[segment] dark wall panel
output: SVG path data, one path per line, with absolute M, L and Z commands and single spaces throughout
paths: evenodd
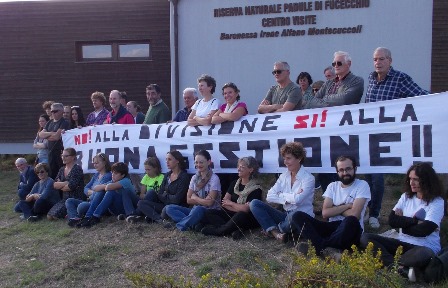
M 448 91 L 448 23 L 446 14 L 448 11 L 448 1 L 444 0 L 434 0 L 433 13 L 432 53 L 431 74 L 431 92 L 441 92 Z

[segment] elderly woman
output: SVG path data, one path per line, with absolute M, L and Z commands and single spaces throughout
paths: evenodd
M 166 206 L 166 213 L 176 224 L 176 228 L 182 231 L 188 230 L 192 228 L 201 221 L 207 209 L 220 209 L 221 188 L 220 181 L 217 175 L 212 172 L 211 165 L 211 157 L 208 151 L 204 150 L 199 150 L 195 156 L 195 165 L 197 172 L 191 179 L 187 195 L 187 204 L 194 205 L 193 208 L 188 208 L 183 206 L 171 204 Z M 172 227 L 171 223 L 167 223 L 166 228 L 170 228 Z
M 189 177 L 185 169 L 185 162 L 182 154 L 178 151 L 173 150 L 167 153 L 166 158 L 166 164 L 169 171 L 165 175 L 160 185 L 155 189 L 149 189 L 144 198 L 138 202 L 137 207 L 133 214 L 127 217 L 126 220 L 129 223 L 136 223 L 144 218 L 149 223 L 157 222 L 158 223 L 162 222 L 161 214 L 163 209 L 166 205 L 173 204 L 187 207 L 186 198 L 189 182 Z
M 92 163 L 94 167 L 97 172 L 93 175 L 91 179 L 84 189 L 84 193 L 89 201 L 83 201 L 79 199 L 71 198 L 67 199 L 65 204 L 67 209 L 68 215 L 68 224 L 71 228 L 78 224 L 83 216 L 91 209 L 92 213 L 101 201 L 104 196 L 105 192 L 101 189 L 100 185 L 107 183 L 112 179 L 111 169 L 111 165 L 109 159 L 107 155 L 103 153 L 100 153 L 93 157 Z
M 225 84 L 222 88 L 222 92 L 226 103 L 221 106 L 216 112 L 213 116 L 211 122 L 213 124 L 219 124 L 228 121 L 235 121 L 239 120 L 243 116 L 248 114 L 247 106 L 244 102 L 240 102 L 240 97 L 239 93 L 240 91 L 235 84 L 230 82 Z
M 66 217 L 67 211 L 65 204 L 66 200 L 70 198 L 85 200 L 86 198 L 83 192 L 84 187 L 83 172 L 82 168 L 76 163 L 76 150 L 72 148 L 65 148 L 61 156 L 64 166 L 60 168 L 54 183 L 54 189 L 59 190 L 60 194 L 62 195 L 62 199 L 51 208 L 46 217 L 50 220 L 62 219 Z
M 373 251 L 381 250 L 381 258 L 384 266 L 388 267 L 394 263 L 394 256 L 399 246 L 403 247 L 403 253 L 398 262 L 401 266 L 401 273 L 411 268 L 421 268 L 427 265 L 431 257 L 438 253 L 441 249 L 440 240 L 440 229 L 441 221 L 444 215 L 444 202 L 445 194 L 439 179 L 436 173 L 429 163 L 418 163 L 413 165 L 408 169 L 405 180 L 404 189 L 406 192 L 402 194 L 399 200 L 390 213 L 389 218 L 389 224 L 392 228 L 399 229 L 399 232 L 392 233 L 388 236 L 384 236 L 368 233 L 363 234 L 361 238 L 361 247 L 366 248 L 369 242 L 372 242 L 374 247 Z M 403 274 L 412 278 L 412 273 L 405 273 Z
M 265 234 L 273 237 L 282 242 L 286 242 L 286 233 L 291 233 L 291 218 L 294 212 L 298 211 L 302 211 L 313 217 L 314 215 L 312 202 L 314 197 L 314 177 L 301 166 L 305 160 L 306 151 L 300 142 L 292 142 L 284 144 L 281 148 L 280 152 L 283 158 L 287 171 L 282 173 L 274 185 L 268 192 L 266 200 L 271 203 L 279 204 L 283 205 L 284 212 L 276 209 L 265 203 L 260 200 L 252 200 L 249 208 L 263 229 Z
M 213 97 L 213 93 L 215 92 L 216 85 L 216 81 L 213 77 L 203 74 L 198 79 L 198 89 L 203 98 L 196 101 L 194 105 L 192 106 L 192 110 L 188 118 L 187 122 L 189 126 L 195 126 L 202 125 L 206 126 L 211 125 L 211 121 L 212 117 L 216 112 L 220 105 L 219 100 Z
M 39 132 L 41 132 L 45 127 L 47 123 L 50 119 L 47 114 L 43 114 L 39 116 L 38 124 L 39 122 L 39 128 L 37 132 L 37 135 L 34 141 L 33 146 L 34 149 L 37 149 L 37 156 L 36 163 L 48 163 L 48 140 L 44 138 L 39 137 Z
M 301 88 L 302 96 L 302 109 L 307 109 L 308 104 L 313 97 L 314 97 L 313 92 L 311 87 L 312 81 L 311 75 L 307 72 L 301 72 L 298 76 L 296 80 L 296 82 L 299 86 Z
M 258 179 L 258 163 L 254 157 L 244 157 L 238 160 L 238 174 L 239 178 L 231 183 L 227 192 L 222 201 L 222 210 L 215 210 L 211 209 L 207 210 L 202 222 L 204 224 L 212 224 L 205 227 L 200 231 L 206 235 L 222 236 L 231 234 L 233 239 L 237 240 L 243 236 L 242 231 L 245 230 L 259 227 L 258 223 L 251 212 L 249 206 L 250 202 L 255 199 L 262 200 L 262 188 Z
M 47 163 L 38 163 L 34 169 L 35 173 L 38 175 L 39 181 L 35 183 L 30 193 L 27 195 L 25 200 L 21 200 L 18 202 L 18 206 L 23 213 L 24 219 L 26 219 L 30 222 L 34 222 L 41 219 L 40 215 L 46 215 L 50 208 L 60 200 L 60 196 L 58 191 L 53 188 L 54 180 L 49 177 L 49 167 Z

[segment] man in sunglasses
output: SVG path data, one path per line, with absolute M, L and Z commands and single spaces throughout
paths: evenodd
M 365 103 L 397 99 L 429 94 L 429 91 L 424 90 L 415 83 L 411 77 L 404 73 L 393 69 L 391 65 L 392 61 L 391 51 L 383 47 L 379 47 L 374 50 L 373 57 L 373 63 L 375 71 L 371 72 L 368 78 L 368 86 L 365 99 Z M 369 204 L 369 227 L 377 229 L 381 226 L 378 219 L 381 208 L 384 191 L 384 179 L 383 174 L 367 174 L 366 179 L 370 186 L 372 193 L 372 198 Z
M 262 114 L 266 113 L 279 112 L 283 112 L 301 109 L 302 95 L 300 87 L 292 81 L 290 79 L 290 65 L 286 62 L 274 62 L 274 68 L 272 72 L 275 79 L 278 84 L 270 88 L 266 96 L 263 100 L 258 107 L 258 113 Z
M 313 108 L 336 106 L 354 104 L 359 104 L 360 101 L 363 94 L 364 86 L 364 80 L 360 77 L 355 75 L 350 71 L 351 63 L 351 57 L 347 52 L 341 51 L 334 52 L 334 58 L 332 65 L 334 68 L 336 76 L 334 79 L 327 80 L 322 87 L 316 94 L 311 104 Z
M 61 155 L 63 148 L 62 138 L 61 136 L 62 132 L 69 129 L 69 123 L 63 116 L 64 107 L 62 103 L 53 103 L 51 106 L 51 112 L 53 116 L 52 120 L 48 121 L 44 129 L 39 133 L 39 137 L 43 138 L 48 140 L 48 151 L 49 149 L 48 161 L 50 168 L 50 177 L 54 179 L 57 175 L 60 168 L 63 165 Z

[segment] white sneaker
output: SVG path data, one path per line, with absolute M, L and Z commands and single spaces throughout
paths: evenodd
M 408 273 L 408 278 L 410 282 L 416 282 L 416 278 L 415 271 L 413 267 L 410 267 Z
M 380 224 L 378 218 L 373 217 L 369 217 L 369 226 L 374 229 L 378 229 L 380 226 Z

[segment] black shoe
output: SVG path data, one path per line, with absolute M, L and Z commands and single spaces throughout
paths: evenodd
M 126 218 L 126 222 L 133 224 L 134 224 L 142 220 L 142 216 L 135 215 L 131 215 Z
M 301 242 L 297 244 L 296 248 L 299 253 L 300 254 L 301 254 L 306 257 L 308 256 L 309 244 L 306 242 Z
M 30 222 L 36 222 L 40 220 L 41 219 L 37 216 L 33 216 L 35 215 L 28 217 L 27 221 Z
M 244 236 L 244 234 L 239 230 L 237 230 L 233 232 L 232 233 L 231 235 L 233 240 L 239 240 L 243 238 Z
M 82 220 L 77 226 L 78 227 L 90 228 L 91 227 L 94 225 L 95 225 L 100 222 L 100 218 L 93 216 L 91 217 L 87 217 Z
M 163 221 L 163 227 L 167 229 L 174 230 L 176 227 L 175 223 L 167 221 Z
M 117 220 L 122 220 L 120 221 L 125 220 L 126 220 L 126 215 L 124 214 L 120 214 L 117 216 Z
M 68 226 L 73 227 L 75 227 L 81 220 L 82 219 L 76 218 L 70 218 L 68 221 Z
M 203 228 L 202 227 L 201 233 L 205 235 L 209 235 L 218 236 L 218 232 L 216 228 L 212 226 L 207 226 Z
M 197 223 L 197 224 L 193 226 L 191 230 L 194 230 L 192 231 L 196 232 L 200 233 L 201 231 L 205 226 L 203 223 Z

